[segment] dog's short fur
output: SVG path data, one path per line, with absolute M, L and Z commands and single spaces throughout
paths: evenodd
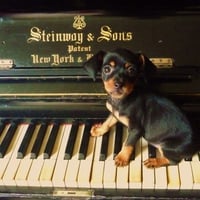
M 196 152 L 196 148 L 193 143 L 193 132 L 189 122 L 186 117 L 174 103 L 167 99 L 151 92 L 147 89 L 152 75 L 156 70 L 156 68 L 147 57 L 142 54 L 132 52 L 126 49 L 117 49 L 110 52 L 100 51 L 87 61 L 84 66 L 93 79 L 95 79 L 98 72 L 101 72 L 101 74 L 105 89 L 108 94 L 108 99 L 106 105 L 111 114 L 103 124 L 97 124 L 92 127 L 91 132 L 91 136 L 100 136 L 107 132 L 118 120 L 128 127 L 129 133 L 127 139 L 118 155 L 115 158 L 115 162 L 117 166 L 124 166 L 128 164 L 136 142 L 140 137 L 144 137 L 148 142 L 157 147 L 161 155 L 159 158 L 150 158 L 144 161 L 144 165 L 148 167 L 159 167 L 178 163 L 184 158 L 192 155 Z

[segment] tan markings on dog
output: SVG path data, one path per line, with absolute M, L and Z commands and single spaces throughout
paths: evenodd
M 92 136 L 101 136 L 105 134 L 113 125 L 117 123 L 117 120 L 111 113 L 107 119 L 105 119 L 107 120 L 102 123 L 104 124 L 97 124 L 93 125 L 90 132 Z
M 130 160 L 130 158 L 134 148 L 132 147 L 134 146 L 123 146 L 120 152 L 116 155 L 115 160 L 115 164 L 118 166 L 124 166 L 128 165 L 128 164 Z
M 126 88 L 126 94 L 130 94 L 133 90 L 134 88 L 134 84 L 132 83 L 126 83 L 125 90 Z
M 115 67 L 116 64 L 115 61 L 110 61 L 110 63 L 109 63 L 111 67 Z
M 125 62 L 125 68 L 127 68 L 131 65 L 133 64 L 127 62 L 126 64 Z
M 114 88 L 114 80 L 112 79 L 108 79 L 110 80 L 104 81 L 104 86 L 107 92 L 109 92 L 113 90 Z
M 129 119 L 125 116 L 119 115 L 119 112 L 115 110 L 113 110 L 112 105 L 108 102 L 106 102 L 106 106 L 108 110 L 112 113 L 113 113 L 113 114 L 116 118 L 117 120 L 124 124 L 124 125 L 128 127 L 129 125 Z
M 158 151 L 157 152 L 156 158 L 150 158 L 144 161 L 144 165 L 149 168 L 153 168 L 169 165 L 170 163 L 170 162 L 164 155 L 162 149 L 163 148 L 159 145 L 151 144 L 156 147 Z
M 115 84 L 114 79 L 110 79 L 106 81 L 104 81 L 104 87 L 105 89 L 108 93 L 113 91 L 115 87 Z M 130 94 L 133 90 L 134 88 L 134 84 L 132 83 L 127 82 L 121 89 L 122 89 L 124 94 L 122 96 Z
M 169 160 L 165 157 L 161 157 L 159 158 L 150 158 L 144 161 L 144 165 L 148 168 L 155 168 L 163 166 L 166 166 L 170 164 Z

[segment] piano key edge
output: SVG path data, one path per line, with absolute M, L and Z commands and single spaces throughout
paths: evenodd
M 110 197 L 128 198 L 132 197 L 137 198 L 148 198 L 150 197 L 158 199 L 168 199 L 179 198 L 183 199 L 194 198 L 200 197 L 200 193 L 199 190 L 166 190 L 160 189 L 162 190 L 147 189 L 143 190 L 139 189 L 100 189 L 78 188 L 65 188 L 33 187 L 12 187 L 7 188 L 3 187 L 0 187 L 0 198 L 4 198 L 9 197 L 9 199 L 13 200 L 24 199 L 30 199 L 35 198 L 33 199 L 41 198 L 45 200 L 56 199 L 63 200 L 67 198 L 74 198 L 81 199 L 79 198 L 88 199 L 96 199 L 100 198 L 102 199 Z

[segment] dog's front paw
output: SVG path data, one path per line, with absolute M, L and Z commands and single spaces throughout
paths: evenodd
M 169 165 L 169 160 L 167 158 L 163 157 L 159 158 L 150 158 L 144 161 L 144 165 L 148 168 L 155 168 L 164 166 Z
M 109 128 L 104 126 L 101 124 L 97 124 L 93 125 L 90 132 L 92 136 L 98 137 L 96 136 L 101 136 L 106 133 L 109 129 Z
M 130 160 L 130 158 L 132 154 L 133 150 L 133 146 L 124 146 L 121 151 L 117 154 L 115 158 L 115 162 L 116 166 L 122 167 L 128 165 Z
M 123 167 L 129 164 L 130 156 L 129 156 L 124 152 L 122 151 L 118 153 L 115 158 L 115 162 L 116 166 L 121 167 Z

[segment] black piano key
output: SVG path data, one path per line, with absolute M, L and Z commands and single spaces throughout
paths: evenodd
M 47 144 L 45 148 L 43 156 L 44 156 L 44 159 L 49 159 L 52 153 L 53 149 L 56 139 L 59 129 L 59 124 L 57 123 L 55 123 L 52 128 Z
M 1 135 L 2 134 L 5 127 L 5 123 L 1 122 L 0 125 L 0 137 Z
M 74 121 L 72 124 L 68 141 L 65 151 L 64 159 L 68 160 L 71 159 L 73 151 L 76 138 L 79 126 L 79 125 L 78 121 Z
M 99 160 L 101 161 L 105 161 L 107 156 L 108 147 L 109 137 L 109 133 L 110 132 L 106 133 L 102 136 L 102 142 L 100 152 Z
M 79 160 L 82 160 L 86 158 L 88 146 L 90 137 L 91 124 L 88 122 L 86 122 L 84 129 L 84 130 L 81 143 L 79 151 Z
M 200 152 L 197 153 L 199 160 L 200 162 Z
M 11 142 L 17 128 L 17 124 L 13 122 L 10 124 L 10 126 L 0 146 L 0 158 L 3 158 Z
M 46 123 L 42 123 L 37 135 L 37 137 L 34 143 L 33 147 L 31 151 L 31 155 L 30 158 L 33 159 L 37 158 L 38 155 L 43 141 L 48 125 Z
M 116 133 L 114 147 L 114 156 L 113 160 L 115 157 L 120 151 L 122 147 L 122 143 L 123 131 L 123 127 L 121 123 L 117 123 L 116 126 Z
M 148 144 L 148 157 L 151 158 L 156 158 L 156 148 L 150 144 Z
M 26 152 L 31 139 L 33 135 L 35 129 L 35 125 L 34 123 L 30 123 L 29 126 L 26 131 L 25 135 L 19 148 L 17 153 L 17 157 L 18 159 L 22 159 L 24 156 Z

